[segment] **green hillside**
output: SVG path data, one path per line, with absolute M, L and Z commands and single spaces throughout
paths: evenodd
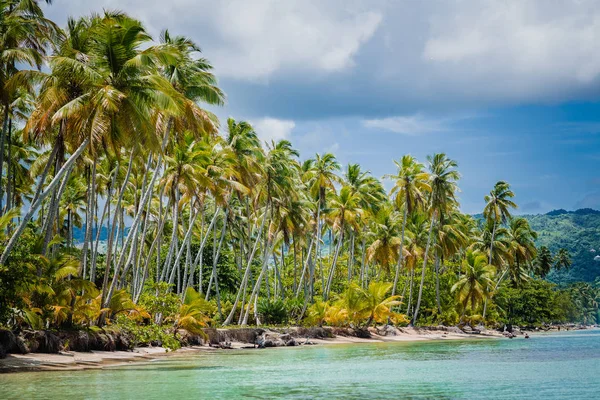
M 553 253 L 561 248 L 565 248 L 570 252 L 573 264 L 569 270 L 552 271 L 547 279 L 557 283 L 568 283 L 578 281 L 592 281 L 600 275 L 600 257 L 594 261 L 595 256 L 600 256 L 600 211 L 589 209 L 581 209 L 574 211 L 557 210 L 541 215 L 523 215 L 530 221 L 531 227 L 539 233 L 537 244 L 547 246 Z

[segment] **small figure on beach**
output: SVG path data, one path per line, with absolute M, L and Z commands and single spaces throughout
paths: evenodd
M 527 333 L 523 334 L 526 335 L 524 337 L 525 339 L 529 339 L 530 338 L 528 334 Z

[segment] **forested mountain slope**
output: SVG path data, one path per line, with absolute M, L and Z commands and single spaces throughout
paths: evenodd
M 568 283 L 578 281 L 592 281 L 600 275 L 600 211 L 589 209 L 581 209 L 574 211 L 561 210 L 552 211 L 546 214 L 538 215 L 524 215 L 530 222 L 533 229 L 538 232 L 537 246 L 546 246 L 554 253 L 561 248 L 565 248 L 571 253 L 572 265 L 569 270 L 557 271 L 553 270 L 547 278 L 557 283 Z

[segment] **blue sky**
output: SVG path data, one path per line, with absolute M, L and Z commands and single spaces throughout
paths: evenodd
M 226 107 L 214 111 L 223 119 L 229 116 L 252 121 L 263 140 L 289 138 L 305 158 L 326 151 L 334 151 L 342 164 L 357 162 L 377 176 L 394 172 L 393 160 L 409 152 L 424 161 L 427 154 L 443 151 L 458 161 L 461 174 L 461 205 L 464 212 L 477 213 L 483 206 L 483 197 L 498 179 L 512 183 L 522 213 L 536 213 L 558 208 L 600 207 L 600 55 L 597 44 L 600 33 L 600 2 L 592 0 L 518 0 L 514 1 L 474 0 L 386 1 L 336 0 L 314 1 L 236 0 L 215 2 L 207 0 L 128 0 L 54 0 L 46 14 L 63 26 L 68 15 L 77 16 L 104 9 L 121 9 L 142 20 L 154 38 L 165 27 L 175 34 L 189 35 L 202 47 L 205 57 L 212 61 L 229 101 Z

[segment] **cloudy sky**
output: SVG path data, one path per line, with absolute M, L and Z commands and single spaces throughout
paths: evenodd
M 335 152 L 341 163 L 358 162 L 378 176 L 393 172 L 393 161 L 408 152 L 423 160 L 427 154 L 443 151 L 458 161 L 462 175 L 460 198 L 464 212 L 480 212 L 484 196 L 498 179 L 509 181 L 515 190 L 521 213 L 536 213 L 558 208 L 600 207 L 600 48 L 600 2 L 596 0 L 445 0 L 414 1 L 356 0 L 229 0 L 54 0 L 46 14 L 63 26 L 68 15 L 78 16 L 107 9 L 121 9 L 142 20 L 154 38 L 164 29 L 194 38 L 212 64 L 228 97 L 227 106 L 215 112 L 222 118 L 231 117 L 252 121 L 263 140 L 289 138 L 306 158 L 327 151 Z

